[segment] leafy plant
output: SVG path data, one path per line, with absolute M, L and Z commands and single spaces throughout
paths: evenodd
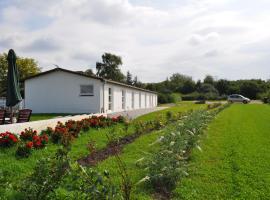
M 33 142 L 30 141 L 25 144 L 19 145 L 15 153 L 17 158 L 26 158 L 30 156 L 31 154 L 31 153 L 33 146 Z
M 175 187 L 178 180 L 182 177 L 187 175 L 186 169 L 187 167 L 187 162 L 191 149 L 195 147 L 200 148 L 197 143 L 199 135 L 202 133 L 206 125 L 218 112 L 222 110 L 226 106 L 224 106 L 212 111 L 202 110 L 192 112 L 187 115 L 182 117 L 181 120 L 175 123 L 176 127 L 176 131 L 172 132 L 168 131 L 166 135 L 159 140 L 160 150 L 146 159 L 146 165 L 144 166 L 147 170 L 147 174 L 148 180 L 156 191 L 164 196 L 169 197 L 171 192 Z
M 71 169 L 70 170 L 69 175 L 66 179 L 64 185 L 67 190 L 71 192 L 72 192 L 73 196 L 76 199 L 92 200 L 107 199 L 119 199 L 120 194 L 119 192 L 119 188 L 112 183 L 109 172 L 105 170 L 102 174 L 91 168 L 86 168 L 76 163 L 75 163 L 71 165 Z
M 22 199 L 36 200 L 37 199 L 48 199 L 53 195 L 56 188 L 58 188 L 63 178 L 68 171 L 69 167 L 69 160 L 67 156 L 67 151 L 64 149 L 59 149 L 55 156 L 52 158 L 44 158 L 39 161 L 38 162 L 32 174 L 24 180 L 19 189 L 19 198 Z
M 9 132 L 4 132 L 6 133 L 0 133 L 0 147 L 9 147 L 13 146 L 18 143 L 19 140 L 18 139 L 16 135 Z
M 28 141 L 32 140 L 33 136 L 36 136 L 37 135 L 37 131 L 32 129 L 33 128 L 27 128 L 29 129 L 25 129 L 25 130 L 21 132 L 20 137 L 20 139 L 24 141 Z

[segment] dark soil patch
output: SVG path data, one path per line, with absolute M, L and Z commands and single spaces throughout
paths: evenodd
M 131 143 L 143 134 L 138 133 L 134 133 L 136 134 L 129 135 L 122 138 L 117 141 L 111 142 L 104 148 L 100 150 L 96 151 L 92 151 L 87 157 L 79 159 L 78 162 L 80 165 L 85 166 L 95 166 L 97 163 L 102 161 L 106 159 L 111 156 L 121 153 L 122 150 L 124 146 Z

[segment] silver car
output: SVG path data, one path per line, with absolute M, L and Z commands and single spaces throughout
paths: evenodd
M 249 103 L 251 100 L 248 98 L 238 94 L 231 94 L 233 95 L 229 95 L 227 100 L 229 100 L 227 101 L 232 103 L 235 102 L 241 102 L 245 104 Z

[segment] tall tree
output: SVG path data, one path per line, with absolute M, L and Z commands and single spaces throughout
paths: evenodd
M 122 72 L 121 73 L 120 67 L 122 64 L 122 60 L 120 56 L 117 56 L 110 53 L 104 53 L 102 56 L 102 62 L 97 62 L 96 65 L 96 71 L 97 69 L 96 75 L 103 78 L 110 79 L 116 81 L 124 81 L 125 77 Z
M 228 91 L 229 93 L 229 81 L 228 81 L 224 79 L 221 79 L 217 81 L 215 85 L 215 86 L 218 91 L 220 95 L 229 94 Z
M 185 94 L 193 92 L 195 89 L 195 83 L 192 79 L 192 77 L 177 73 L 174 73 L 170 78 L 170 84 L 169 84 L 172 91 L 177 92 L 179 92 Z
M 132 85 L 133 83 L 132 79 L 132 75 L 128 70 L 127 73 L 126 78 L 126 82 L 128 85 Z
M 20 77 L 21 80 L 41 72 L 41 68 L 38 65 L 37 61 L 32 58 L 26 58 L 20 57 L 18 56 L 16 61 Z M 7 85 L 7 73 L 8 69 L 7 54 L 5 53 L 1 54 L 0 55 L 0 96 L 5 96 L 5 93 Z
M 83 73 L 86 75 L 93 76 L 94 74 L 92 69 L 88 69 Z
M 214 77 L 210 75 L 206 75 L 204 79 L 204 83 L 207 84 L 215 85 L 214 84 Z
M 138 78 L 139 77 L 135 76 L 132 82 L 132 83 L 135 87 L 138 83 Z

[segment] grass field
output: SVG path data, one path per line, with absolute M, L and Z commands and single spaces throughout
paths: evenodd
M 194 149 L 190 163 L 189 177 L 180 182 L 174 194 L 175 199 L 228 199 L 270 199 L 270 120 L 270 106 L 266 105 L 248 105 L 236 104 L 225 110 L 217 116 L 216 120 L 210 124 L 209 129 L 205 135 L 201 142 L 202 152 Z
M 43 120 L 50 119 L 62 116 L 66 116 L 70 114 L 62 113 L 64 114 L 60 113 L 52 113 L 50 114 L 32 114 L 30 120 L 30 121 L 34 121 Z M 73 113 L 72 115 L 74 115 Z
M 24 159 L 16 159 L 15 155 L 16 147 L 14 147 L 7 149 L 0 149 L 0 172 L 3 171 L 8 175 L 7 178 L 10 183 L 18 183 L 25 177 L 31 174 L 36 163 L 40 158 L 47 157 L 54 154 L 59 147 L 59 145 L 49 143 L 46 148 L 34 151 L 32 155 L 28 158 Z M 132 133 L 132 125 L 127 133 L 121 131 L 123 124 L 119 124 L 112 127 L 97 129 L 91 129 L 87 132 L 82 133 L 72 144 L 70 154 L 71 160 L 76 160 L 89 154 L 89 150 L 87 147 L 90 141 L 94 141 L 97 149 L 100 149 L 106 146 L 108 142 L 106 135 L 113 131 L 118 132 L 113 134 L 122 137 L 126 134 Z M 191 109 L 196 109 L 203 108 L 205 105 L 197 105 L 189 103 L 180 103 L 173 107 L 163 110 L 148 114 L 140 117 L 138 120 L 144 120 L 144 121 L 156 118 L 158 114 L 161 118 L 165 118 L 166 112 L 169 110 L 173 112 L 184 112 Z M 156 135 L 154 134 L 145 140 L 151 141 L 154 137 L 155 140 Z M 136 144 L 134 148 L 137 148 Z

